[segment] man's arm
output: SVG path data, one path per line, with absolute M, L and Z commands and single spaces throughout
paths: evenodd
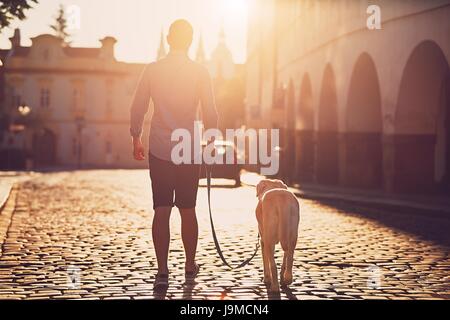
M 150 87 L 149 70 L 150 68 L 148 64 L 142 72 L 140 79 L 135 92 L 132 104 L 130 110 L 130 133 L 132 137 L 133 147 L 133 155 L 136 160 L 145 160 L 145 154 L 143 145 L 141 139 L 143 123 L 146 113 L 148 112 L 150 99 L 151 96 Z

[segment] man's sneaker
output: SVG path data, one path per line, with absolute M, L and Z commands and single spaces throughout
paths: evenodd
M 168 287 L 168 274 L 156 274 L 154 282 L 154 289 L 157 289 L 164 288 Z
M 195 264 L 194 270 L 185 273 L 185 278 L 186 282 L 193 282 L 198 274 L 200 270 L 200 266 L 197 264 Z

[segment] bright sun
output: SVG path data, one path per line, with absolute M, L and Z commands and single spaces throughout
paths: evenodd
M 232 18 L 241 19 L 241 18 L 246 16 L 247 15 L 248 5 L 248 0 L 222 0 L 222 10 L 225 17 Z

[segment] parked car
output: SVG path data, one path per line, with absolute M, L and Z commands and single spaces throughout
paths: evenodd
M 241 158 L 241 156 L 233 142 L 221 140 L 216 140 L 214 144 L 216 152 L 223 157 L 223 164 L 211 164 L 212 174 L 212 178 L 220 178 L 231 179 L 235 180 L 235 185 L 236 187 L 241 185 L 240 174 L 242 167 L 243 166 L 236 161 Z M 229 154 L 233 154 L 233 163 L 228 165 L 226 162 L 227 156 L 230 157 Z M 200 177 L 202 178 L 206 178 L 205 166 L 202 165 Z

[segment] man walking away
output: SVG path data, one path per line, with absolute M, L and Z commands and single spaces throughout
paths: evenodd
M 195 208 L 198 185 L 200 165 L 192 163 L 175 165 L 171 159 L 171 149 L 177 142 L 171 142 L 171 135 L 174 129 L 183 128 L 189 130 L 192 138 L 199 104 L 201 105 L 201 111 L 205 128 L 217 128 L 217 116 L 210 75 L 205 67 L 189 59 L 187 53 L 193 39 L 193 27 L 185 20 L 177 20 L 171 24 L 167 38 L 170 50 L 167 56 L 159 61 L 148 64 L 144 69 L 137 87 L 131 109 L 131 124 L 130 131 L 132 138 L 134 159 L 141 161 L 145 160 L 144 147 L 141 140 L 143 121 L 149 107 L 150 98 L 154 104 L 154 111 L 151 121 L 148 158 L 153 198 L 154 217 L 152 227 L 152 235 L 157 259 L 158 271 L 155 277 L 155 288 L 168 285 L 168 255 L 170 238 L 169 221 L 171 210 L 174 205 L 178 207 L 181 217 L 181 233 L 186 256 L 185 265 L 186 280 L 193 280 L 199 271 L 199 266 L 195 260 L 198 237 L 198 227 Z

